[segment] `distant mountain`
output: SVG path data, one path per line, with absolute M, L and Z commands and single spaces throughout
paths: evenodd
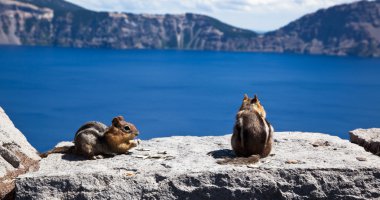
M 146 49 L 184 49 L 207 50 L 248 51 L 273 52 L 285 52 L 334 55 L 352 55 L 374 57 L 380 57 L 380 0 L 370 2 L 366 1 L 336 6 L 307 15 L 278 30 L 264 34 L 259 34 L 255 32 L 234 27 L 207 16 L 194 14 L 172 15 L 153 15 L 106 12 L 94 12 L 61 0 L 0 0 L 0 44 L 38 45 L 129 49 L 133 48 Z
M 0 0 L 0 43 L 5 44 L 46 45 L 77 47 L 104 47 L 124 49 L 131 48 L 170 49 L 198 49 L 221 50 L 244 50 L 244 46 L 239 46 L 248 38 L 254 38 L 257 34 L 253 32 L 233 27 L 223 23 L 213 18 L 201 15 L 192 14 L 174 15 L 140 15 L 124 13 L 93 12 L 60 0 L 20 0 L 16 1 L 4 0 Z
M 299 19 L 276 31 L 266 34 L 264 41 L 265 50 L 317 54 L 342 55 L 351 55 L 380 57 L 380 0 L 375 1 L 362 1 L 350 4 L 346 4 L 320 10 L 312 14 L 307 15 Z

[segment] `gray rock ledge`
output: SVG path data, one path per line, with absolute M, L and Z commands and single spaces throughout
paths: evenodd
M 16 181 L 16 199 L 211 199 L 363 199 L 371 199 L 380 198 L 380 158 L 366 151 L 361 147 L 334 136 L 316 133 L 283 132 L 275 134 L 275 145 L 272 155 L 253 165 L 217 165 L 216 160 L 225 157 L 232 157 L 229 141 L 231 136 L 199 137 L 177 137 L 159 138 L 143 141 L 140 146 L 131 151 L 131 155 L 121 155 L 110 158 L 98 160 L 83 160 L 73 155 L 54 154 L 41 161 L 39 171 L 20 176 Z
M 40 158 L 36 150 L 30 145 L 25 137 L 14 125 L 2 108 L 0 106 L 0 199 L 14 199 L 13 193 L 15 186 L 14 179 L 19 175 L 31 171 L 37 170 L 38 166 L 38 162 Z
M 365 149 L 366 150 L 371 152 L 379 156 L 380 156 L 380 128 L 374 128 L 370 129 L 358 129 L 351 131 L 350 132 L 350 140 L 351 142 L 359 145 L 364 147 Z

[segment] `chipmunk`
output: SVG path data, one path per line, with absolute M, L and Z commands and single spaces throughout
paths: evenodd
M 245 93 L 242 104 L 236 116 L 236 120 L 233 131 L 233 134 L 231 138 L 231 145 L 237 157 L 242 157 L 240 158 L 227 159 L 218 163 L 223 164 L 231 163 L 233 164 L 248 163 L 255 163 L 261 158 L 267 157 L 270 153 L 272 148 L 273 140 L 273 134 L 274 130 L 272 126 L 266 119 L 266 113 L 257 96 L 255 95 L 253 99 L 248 97 Z
M 103 156 L 127 153 L 130 148 L 136 147 L 138 143 L 133 139 L 140 133 L 137 129 L 132 123 L 126 122 L 122 116 L 117 116 L 112 121 L 112 125 L 108 127 L 102 123 L 94 121 L 86 123 L 79 128 L 75 135 L 74 142 L 74 146 L 70 147 L 58 147 L 39 156 L 46 157 L 52 153 L 73 153 L 81 155 L 91 159 L 103 158 Z

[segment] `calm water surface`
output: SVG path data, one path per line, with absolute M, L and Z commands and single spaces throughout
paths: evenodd
M 380 127 L 380 59 L 351 58 L 278 54 L 185 51 L 127 51 L 109 50 L 2 46 L 0 50 L 0 104 L 18 127 L 38 150 L 43 151 L 53 147 L 59 141 L 72 139 L 75 132 L 83 122 L 94 120 L 102 121 L 108 125 L 115 115 L 124 115 L 127 121 L 135 123 L 140 130 L 142 139 L 175 135 L 223 135 L 231 132 L 236 112 L 245 92 L 251 96 L 256 92 L 268 112 L 268 118 L 277 131 L 304 131 L 329 133 L 344 138 L 348 138 L 348 131 L 357 128 Z

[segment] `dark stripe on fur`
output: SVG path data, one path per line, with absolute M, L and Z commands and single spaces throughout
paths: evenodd
M 107 127 L 103 124 L 99 122 L 93 121 L 92 122 L 88 122 L 82 126 L 77 130 L 76 135 L 83 130 L 87 129 L 92 128 L 96 129 L 98 132 L 105 132 Z
M 270 127 L 272 127 L 270 123 L 265 119 L 265 121 L 269 129 L 269 131 L 266 143 L 267 144 L 271 138 L 271 134 L 272 135 L 274 130 Z
M 260 114 L 259 113 L 255 111 L 254 114 L 255 112 L 256 117 L 258 120 L 260 124 L 260 129 L 263 130 L 264 130 L 264 133 L 266 131 L 265 126 L 265 122 L 266 120 L 262 118 Z M 261 142 L 264 144 L 266 143 L 266 141 L 265 137 L 263 137 Z

